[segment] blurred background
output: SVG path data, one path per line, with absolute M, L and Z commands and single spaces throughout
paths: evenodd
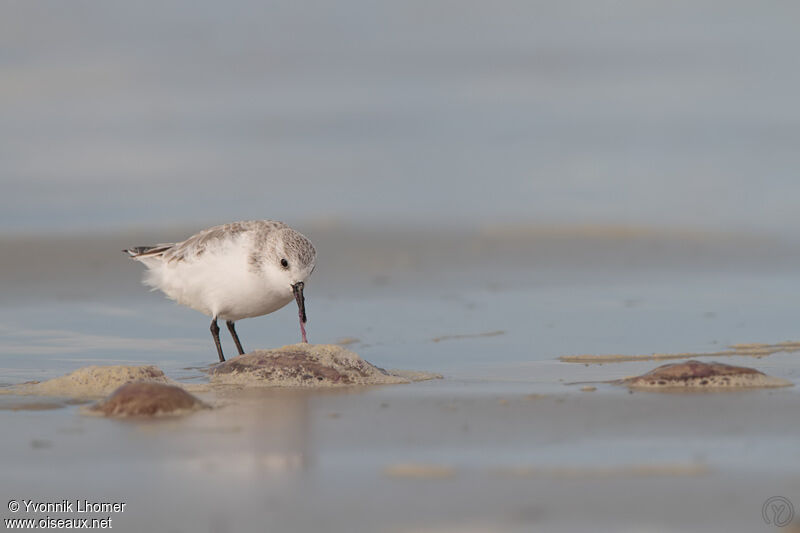
M 240 531 L 267 524 L 276 531 L 496 532 L 763 531 L 762 503 L 779 494 L 800 505 L 800 432 L 796 423 L 798 388 L 730 394 L 672 395 L 635 393 L 607 382 L 657 367 L 653 352 L 706 357 L 739 343 L 773 343 L 798 339 L 800 193 L 800 2 L 719 0 L 405 1 L 170 1 L 0 0 L 0 428 L 0 502 L 23 497 L 118 499 L 131 506 L 113 525 L 122 531 Z M 141 287 L 142 266 L 119 251 L 124 247 L 178 241 L 211 224 L 259 218 L 281 219 L 308 235 L 318 249 L 318 267 L 306 291 L 310 342 L 343 344 L 379 367 L 439 372 L 445 379 L 390 387 L 327 391 L 223 391 L 209 397 L 220 408 L 176 420 L 126 423 L 82 416 L 74 403 L 15 397 L 14 384 L 60 376 L 87 365 L 155 365 L 183 384 L 203 383 L 216 356 L 206 318 Z M 236 324 L 246 349 L 277 347 L 300 340 L 294 304 L 272 314 Z M 794 352 L 761 358 L 713 356 L 798 383 L 800 360 Z M 562 363 L 559 355 L 642 354 L 638 362 L 596 365 Z M 226 355 L 235 353 L 230 337 L 222 336 Z
M 613 224 L 792 234 L 800 219 L 797 207 L 800 129 L 799 6 L 794 2 L 596 0 L 560 2 L 501 1 L 299 2 L 232 1 L 116 2 L 4 1 L 0 21 L 0 227 L 3 232 L 80 232 L 179 225 L 192 227 L 250 218 L 277 218 L 294 224 L 332 221 L 366 225 L 470 227 L 519 221 L 550 224 Z

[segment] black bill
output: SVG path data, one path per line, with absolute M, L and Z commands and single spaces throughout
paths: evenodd
M 299 316 L 302 323 L 306 323 L 307 321 L 306 313 L 305 308 L 303 291 L 304 287 L 304 282 L 298 282 L 292 286 L 294 296 L 298 306 Z

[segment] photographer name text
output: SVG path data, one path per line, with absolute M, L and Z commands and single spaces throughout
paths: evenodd
M 69 500 L 65 499 L 55 502 L 44 502 L 24 499 L 19 502 L 22 504 L 18 509 L 27 513 L 119 513 L 124 512 L 127 504 L 123 502 L 94 502 L 84 499 Z

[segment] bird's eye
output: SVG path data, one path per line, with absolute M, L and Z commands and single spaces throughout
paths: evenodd
M 289 265 L 288 260 L 284 258 L 282 259 L 281 260 L 281 265 L 284 269 L 288 269 Z

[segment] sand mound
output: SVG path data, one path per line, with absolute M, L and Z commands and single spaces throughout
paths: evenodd
M 87 397 L 100 397 L 105 396 L 125 384 L 133 382 L 151 382 L 169 384 L 173 383 L 157 366 L 132 366 L 114 365 L 112 366 L 90 366 L 78 369 L 66 375 L 39 383 L 26 383 L 15 388 L 14 392 L 20 394 L 32 394 L 52 396 L 60 396 L 80 398 Z
M 300 343 L 270 350 L 260 350 L 238 356 L 211 368 L 211 383 L 245 385 L 296 387 L 323 387 L 349 385 L 388 384 L 406 383 L 440 377 L 432 374 L 391 372 L 377 367 L 365 361 L 353 352 L 338 345 L 316 345 Z
M 766 388 L 792 386 L 792 382 L 782 379 L 768 376 L 755 369 L 724 364 L 714 362 L 708 363 L 692 360 L 681 363 L 663 365 L 643 375 L 625 379 L 619 382 L 631 388 L 646 389 L 708 389 L 731 388 Z
M 91 407 L 88 411 L 107 416 L 120 417 L 143 417 L 182 414 L 209 407 L 198 399 L 179 387 L 155 382 L 135 382 L 126 384 L 120 387 L 108 398 Z

